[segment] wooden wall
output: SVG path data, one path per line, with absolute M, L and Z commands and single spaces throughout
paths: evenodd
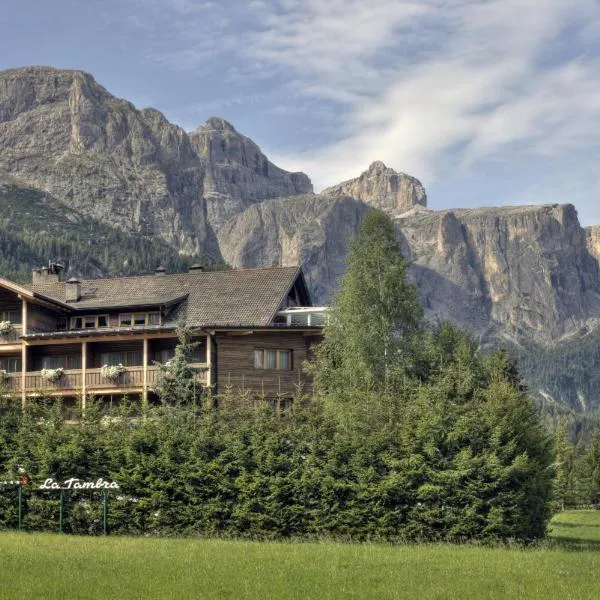
M 20 311 L 22 307 L 22 302 L 17 296 L 17 294 L 11 291 L 4 288 L 0 288 L 0 311 L 9 311 L 16 310 Z
M 27 310 L 27 327 L 28 333 L 51 331 L 55 331 L 57 326 L 57 320 L 58 314 L 38 305 L 28 303 Z
M 217 390 L 222 392 L 229 384 L 234 390 L 249 389 L 259 394 L 263 393 L 270 397 L 279 395 L 288 396 L 294 395 L 300 378 L 306 386 L 308 380 L 301 370 L 301 365 L 306 358 L 311 342 L 311 337 L 304 336 L 303 332 L 279 330 L 272 332 L 258 332 L 248 335 L 234 335 L 223 333 L 216 334 L 216 358 Z M 254 349 L 267 349 L 288 350 L 292 352 L 292 370 L 258 369 L 254 367 Z

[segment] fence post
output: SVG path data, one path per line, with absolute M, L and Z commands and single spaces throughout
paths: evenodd
M 18 530 L 20 531 L 22 528 L 22 485 L 19 484 L 18 489 Z
M 59 532 L 62 533 L 63 531 L 64 508 L 64 491 L 62 488 L 60 491 L 59 519 Z
M 103 490 L 103 531 L 104 535 L 107 535 L 107 527 L 108 507 L 108 494 L 107 490 Z

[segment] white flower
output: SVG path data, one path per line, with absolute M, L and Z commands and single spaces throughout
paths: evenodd
M 101 367 L 101 372 L 102 376 L 109 380 L 113 381 L 117 380 L 120 375 L 126 371 L 125 367 L 120 363 L 117 365 L 108 365 L 106 364 Z
M 9 333 L 13 328 L 13 326 L 11 322 L 7 320 L 0 322 L 0 334 L 4 335 Z
M 62 377 L 64 373 L 64 369 L 61 367 L 54 369 L 41 369 L 41 377 L 51 382 L 56 382 Z

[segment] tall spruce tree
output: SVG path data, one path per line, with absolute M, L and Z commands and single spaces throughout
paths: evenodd
M 342 280 L 340 291 L 332 302 L 330 323 L 325 329 L 323 342 L 317 349 L 314 371 L 316 384 L 319 389 L 340 392 L 367 391 L 393 393 L 397 388 L 410 362 L 410 350 L 415 334 L 421 326 L 422 312 L 415 286 L 407 281 L 405 262 L 399 251 L 394 224 L 390 218 L 381 212 L 374 210 L 365 217 L 360 232 L 351 245 L 347 259 L 347 271 Z
M 184 322 L 180 322 L 177 329 L 178 343 L 173 357 L 164 365 L 160 365 L 157 381 L 155 385 L 155 390 L 163 405 L 179 406 L 200 401 L 204 394 L 204 386 L 197 380 L 197 369 L 192 366 L 192 356 L 199 343 L 193 341 L 193 332 Z

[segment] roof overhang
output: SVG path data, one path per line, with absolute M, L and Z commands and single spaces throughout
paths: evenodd
M 64 312 L 70 312 L 71 307 L 67 304 L 29 289 L 21 285 L 4 278 L 0 277 L 0 287 L 13 292 L 21 299 Z
M 74 312 L 79 313 L 118 310 L 128 310 L 133 312 L 150 309 L 160 309 L 169 307 L 180 303 L 187 299 L 190 294 L 186 294 L 168 299 L 160 299 L 141 302 L 134 302 L 130 301 L 125 303 L 98 305 L 94 305 L 76 306 L 78 304 L 68 305 Z

